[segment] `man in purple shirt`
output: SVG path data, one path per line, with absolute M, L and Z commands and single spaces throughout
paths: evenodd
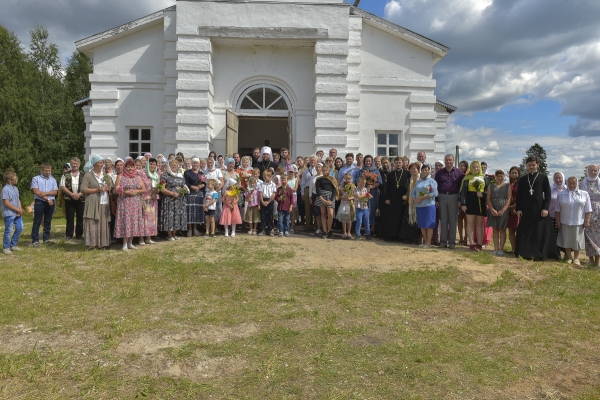
M 454 168 L 454 156 L 451 154 L 446 154 L 444 161 L 445 167 L 436 173 L 435 180 L 438 185 L 438 196 L 436 200 L 436 205 L 439 209 L 440 217 L 441 234 L 439 247 L 446 248 L 444 247 L 456 248 L 456 237 L 459 201 L 459 196 L 460 186 L 464 176 L 461 170 Z

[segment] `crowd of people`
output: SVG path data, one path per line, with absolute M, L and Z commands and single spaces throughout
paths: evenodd
M 59 182 L 52 176 L 51 165 L 43 164 L 39 175 L 32 179 L 33 205 L 32 246 L 49 243 L 52 219 L 57 204 L 62 209 L 66 220 L 65 239 L 83 239 L 88 249 L 105 249 L 114 241 L 120 241 L 124 252 L 154 242 L 160 236 L 172 242 L 184 236 L 233 237 L 243 231 L 250 235 L 289 237 L 298 227 L 327 239 L 334 239 L 334 230 L 342 232 L 341 239 L 370 240 L 375 236 L 387 241 L 399 241 L 425 248 L 467 246 L 474 252 L 493 245 L 493 255 L 503 256 L 507 233 L 514 255 L 529 259 L 558 259 L 562 252 L 568 261 L 579 265 L 579 252 L 583 249 L 593 265 L 600 266 L 600 194 L 598 166 L 590 165 L 583 181 L 556 172 L 551 180 L 539 171 L 536 157 L 526 159 L 527 174 L 521 175 L 518 167 L 487 174 L 487 163 L 461 161 L 456 168 L 454 156 L 450 154 L 430 165 L 424 152 L 419 152 L 415 161 L 405 157 L 391 158 L 349 153 L 339 158 L 336 149 L 293 159 L 285 147 L 275 154 L 269 147 L 254 148 L 252 156 L 209 154 L 208 158 L 186 157 L 182 154 L 158 155 L 146 154 L 137 158 L 113 159 L 93 155 L 81 171 L 81 161 L 75 156 L 66 164 Z M 23 227 L 22 219 L 23 209 L 16 186 L 17 176 L 13 171 L 4 174 L 6 184 L 2 190 L 2 212 L 5 222 L 4 255 L 21 250 L 17 245 Z M 43 223 L 42 241 L 38 234 Z

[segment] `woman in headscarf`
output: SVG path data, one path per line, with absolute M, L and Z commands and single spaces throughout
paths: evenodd
M 420 178 L 421 163 L 417 161 L 409 165 L 408 169 L 411 176 L 405 181 L 405 186 L 406 194 L 401 198 L 405 203 L 402 217 L 402 221 L 399 227 L 398 237 L 405 242 L 419 243 L 421 236 L 421 231 L 418 224 L 416 209 L 416 204 L 410 195 Z M 395 175 L 404 170 L 402 163 L 395 165 L 400 168 L 396 170 L 388 175 L 388 191 L 392 183 L 394 182 L 389 179 L 394 179 Z M 388 218 L 388 223 L 392 223 L 391 222 Z M 387 222 L 385 226 L 387 227 Z
M 104 165 L 104 161 L 102 157 L 97 155 L 93 155 L 88 163 L 93 168 L 84 177 L 82 182 L 81 191 L 86 194 L 86 198 L 83 218 L 85 243 L 89 250 L 96 248 L 102 249 L 109 246 L 111 241 L 110 228 L 110 223 L 111 219 L 109 194 L 114 185 L 113 181 L 109 174 L 105 173 L 103 169 Z
M 577 177 L 573 176 L 568 179 L 568 186 L 567 190 L 563 190 L 559 193 L 555 202 L 555 207 L 556 225 L 559 230 L 557 242 L 559 246 L 564 248 L 567 261 L 576 265 L 580 265 L 579 256 L 579 251 L 585 247 L 585 236 L 584 229 L 589 228 L 592 211 L 592 207 L 588 192 L 578 189 L 578 182 Z M 572 249 L 574 253 L 573 258 L 571 254 Z
M 600 267 L 600 189 L 599 166 L 595 164 L 590 164 L 587 169 L 587 176 L 579 184 L 580 189 L 585 190 L 589 195 L 592 207 L 592 213 L 590 221 L 590 226 L 585 229 L 585 244 L 586 254 L 589 258 L 590 263 L 596 267 Z
M 503 250 L 506 240 L 506 230 L 508 219 L 508 210 L 511 200 L 511 194 L 510 185 L 505 182 L 505 174 L 503 170 L 495 170 L 495 182 L 489 186 L 486 203 L 488 207 L 488 216 L 486 224 L 493 229 L 493 240 L 494 248 L 493 255 L 504 256 Z
M 164 187 L 161 191 L 162 197 L 160 214 L 158 228 L 161 231 L 166 231 L 168 236 L 167 240 L 180 240 L 179 236 L 176 235 L 177 231 L 183 231 L 187 229 L 186 201 L 185 196 L 187 189 L 183 175 L 179 170 L 179 163 L 175 158 L 168 161 L 169 170 L 161 175 L 161 182 Z
M 369 201 L 369 216 L 370 232 L 375 236 L 379 236 L 379 232 L 376 231 L 376 218 L 379 202 L 379 188 L 382 182 L 382 178 L 380 172 L 374 164 L 372 155 L 366 155 L 363 160 L 363 165 L 360 171 L 360 176 L 365 176 L 367 182 L 366 186 L 372 197 Z
M 141 195 L 147 191 L 141 179 L 137 173 L 134 161 L 130 159 L 125 164 L 125 169 L 122 175 L 119 175 L 115 184 L 116 192 L 119 196 L 117 200 L 117 206 L 115 230 L 115 237 L 119 238 L 123 238 L 123 250 L 136 249 L 132 242 L 133 238 L 143 236 L 143 225 Z
M 482 249 L 484 227 L 482 223 L 487 212 L 486 205 L 488 182 L 484 175 L 479 161 L 475 160 L 471 162 L 469 169 L 470 173 L 464 177 L 461 184 L 460 199 L 463 211 L 467 214 L 467 234 L 470 244 L 470 250 L 475 251 L 481 251 Z M 474 238 L 474 232 L 475 228 L 477 233 L 477 239 Z
M 514 253 L 516 246 L 516 233 L 519 223 L 519 219 L 516 213 L 516 199 L 518 187 L 518 183 L 520 175 L 520 169 L 516 166 L 512 166 L 509 171 L 509 181 L 511 193 L 511 203 L 508 210 L 509 211 L 508 224 L 507 222 L 509 240 L 511 245 L 512 250 L 508 253 Z
M 558 196 L 562 191 L 567 189 L 565 178 L 563 172 L 555 172 L 553 176 L 553 184 L 551 190 L 551 199 L 548 212 L 553 224 L 554 230 L 558 240 L 559 232 L 557 226 L 557 221 L 555 217 L 555 211 L 557 199 Z M 558 249 L 559 253 L 565 250 L 559 246 Z
M 553 231 L 552 221 L 548 217 L 548 213 L 551 196 L 551 187 L 547 176 L 539 171 L 539 162 L 536 156 L 531 156 L 526 159 L 527 174 L 519 179 L 517 194 L 516 209 L 520 222 L 517 230 L 515 256 L 527 259 L 540 260 L 546 258 L 559 259 L 556 237 Z
M 206 180 L 213 179 L 218 183 L 214 190 L 218 193 L 219 198 L 217 200 L 216 204 L 216 208 L 214 217 L 215 225 L 215 229 L 218 230 L 216 227 L 220 218 L 222 210 L 222 197 L 221 192 L 223 188 L 225 183 L 221 169 L 217 168 L 215 164 L 215 160 L 211 158 L 207 158 L 207 163 Z
M 191 169 L 186 170 L 184 174 L 185 182 L 190 191 L 190 193 L 186 195 L 188 230 L 187 236 L 190 237 L 193 235 L 198 236 L 202 236 L 198 228 L 200 225 L 204 224 L 204 212 L 203 208 L 205 188 L 205 178 L 204 174 L 200 169 L 200 161 L 197 157 L 191 158 Z
M 149 158 L 145 167 L 145 173 L 141 174 L 138 172 L 144 183 L 146 190 L 142 197 L 143 232 L 143 236 L 145 237 L 145 243 L 143 237 L 140 237 L 139 245 L 148 244 L 152 244 L 156 243 L 152 240 L 152 236 L 158 236 L 158 231 L 157 227 L 158 221 L 158 186 L 160 179 L 158 172 L 158 164 L 156 158 Z

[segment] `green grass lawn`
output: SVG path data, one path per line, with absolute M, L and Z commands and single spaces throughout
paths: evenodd
M 237 237 L 233 240 L 196 238 L 150 246 L 126 253 L 119 251 L 84 251 L 84 246 L 62 242 L 38 249 L 26 248 L 22 253 L 0 259 L 0 398 L 49 399 L 80 398 L 103 399 L 223 399 L 502 399 L 551 398 L 600 399 L 600 273 L 596 270 L 573 268 L 561 262 L 537 263 L 506 259 L 505 266 L 486 254 L 467 261 L 500 271 L 494 283 L 474 280 L 470 273 L 456 266 L 409 268 L 422 252 L 398 251 L 397 268 L 381 271 L 347 268 L 288 268 L 305 255 L 276 238 Z M 437 252 L 441 256 L 465 260 L 461 252 Z M 356 244 L 336 240 L 338 249 Z M 55 220 L 57 238 L 62 220 Z

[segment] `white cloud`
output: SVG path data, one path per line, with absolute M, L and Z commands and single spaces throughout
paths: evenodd
M 399 17 L 402 9 L 402 7 L 399 0 L 391 0 L 385 5 L 384 12 L 384 18 L 391 20 L 395 19 Z

